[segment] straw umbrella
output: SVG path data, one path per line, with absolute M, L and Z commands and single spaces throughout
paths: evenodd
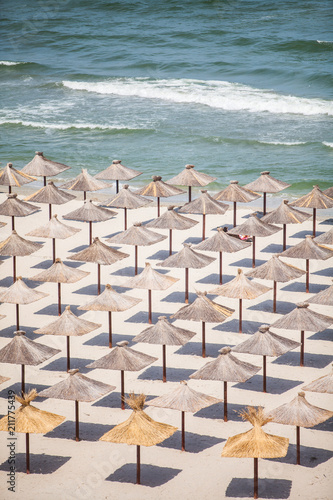
M 140 371 L 157 360 L 158 358 L 147 355 L 128 347 L 129 342 L 127 341 L 117 342 L 116 346 L 108 354 L 88 365 L 87 368 L 98 369 L 104 369 L 117 370 L 121 372 L 121 409 L 125 409 L 125 402 L 124 371 Z
M 16 304 L 16 326 L 19 331 L 19 305 L 24 304 L 29 304 L 45 297 L 50 294 L 31 289 L 23 282 L 22 277 L 17 277 L 15 283 L 8 288 L 3 290 L 0 294 L 0 302 Z
M 223 215 L 226 211 L 229 206 L 221 202 L 215 200 L 210 196 L 206 190 L 201 190 L 201 195 L 197 198 L 191 202 L 187 203 L 179 209 L 179 213 L 196 214 L 202 214 L 202 240 L 205 240 L 206 216 L 207 214 Z
M 70 336 L 81 336 L 91 332 L 102 326 L 101 324 L 97 324 L 77 317 L 70 309 L 70 306 L 66 306 L 65 310 L 58 319 L 41 328 L 34 330 L 34 333 L 42 335 L 55 335 L 66 336 L 67 356 L 67 373 L 70 369 Z
M 157 198 L 157 217 L 161 216 L 160 215 L 160 197 L 169 197 L 179 195 L 184 193 L 184 191 L 180 189 L 170 185 L 162 181 L 162 176 L 152 176 L 153 181 L 146 186 L 137 190 L 135 193 L 139 195 L 146 196 L 151 196 Z
M 71 194 L 61 190 L 55 186 L 53 182 L 49 181 L 47 185 L 42 188 L 35 193 L 25 198 L 25 201 L 30 201 L 44 204 L 44 203 L 49 205 L 49 220 L 52 216 L 52 205 L 61 205 L 75 199 L 75 196 Z
M 133 338 L 133 342 L 141 342 L 151 344 L 162 344 L 163 373 L 163 382 L 166 382 L 166 345 L 172 345 L 181 346 L 186 344 L 191 338 L 195 336 L 195 333 L 175 326 L 169 323 L 166 316 L 160 316 L 157 323 L 153 326 L 147 328 Z
M 39 273 L 31 278 L 29 278 L 33 281 L 52 282 L 58 283 L 58 315 L 61 316 L 61 283 L 75 283 L 91 273 L 70 267 L 63 263 L 61 259 L 57 258 L 52 266 L 46 270 Z
M 124 253 L 114 249 L 106 245 L 102 242 L 96 237 L 91 245 L 87 248 L 69 257 L 69 260 L 97 263 L 97 280 L 98 282 L 97 293 L 100 294 L 101 288 L 101 272 L 100 265 L 111 265 L 129 256 L 129 254 Z
M 43 152 L 36 152 L 34 157 L 22 170 L 25 174 L 32 175 L 38 177 L 43 177 L 44 181 L 44 186 L 46 186 L 46 177 L 53 177 L 71 168 L 63 164 L 48 159 L 44 157 Z
M 287 282 L 291 280 L 295 279 L 305 274 L 306 272 L 294 266 L 287 264 L 279 259 L 279 255 L 273 255 L 268 261 L 256 268 L 246 273 L 246 276 L 273 281 L 273 312 L 276 313 L 277 282 Z
M 289 330 L 296 330 L 301 331 L 301 343 L 300 366 L 304 366 L 304 331 L 316 332 L 321 331 L 329 327 L 333 322 L 333 317 L 323 315 L 311 310 L 308 303 L 300 303 L 296 304 L 296 308 L 273 323 L 271 326 L 273 328 Z
M 278 208 L 268 213 L 263 217 L 261 219 L 263 222 L 271 224 L 283 224 L 283 251 L 286 250 L 286 225 L 291 224 L 302 223 L 307 220 L 311 217 L 311 215 L 295 209 L 288 204 L 288 200 L 283 200 Z
M 166 212 L 165 212 L 159 217 L 149 222 L 146 227 L 150 228 L 161 229 L 169 229 L 169 255 L 172 255 L 172 230 L 185 230 L 191 228 L 199 222 L 180 215 L 175 211 L 173 206 L 169 206 Z
M 309 303 L 312 304 L 316 304 L 332 306 L 333 304 L 333 285 L 331 285 L 331 286 L 323 290 L 306 301 Z
M 79 431 L 79 402 L 92 402 L 101 397 L 114 390 L 117 387 L 106 384 L 87 377 L 80 373 L 78 369 L 69 370 L 69 374 L 66 379 L 44 390 L 38 394 L 40 397 L 60 399 L 63 400 L 75 400 L 75 440 L 80 442 Z
M 119 193 L 119 181 L 128 181 L 142 174 L 142 172 L 132 169 L 121 164 L 121 160 L 113 160 L 111 165 L 107 168 L 94 176 L 96 179 L 105 180 L 116 180 L 116 193 Z
M 316 234 L 316 209 L 324 209 L 333 208 L 333 198 L 329 197 L 329 196 L 319 189 L 318 185 L 315 185 L 309 193 L 293 202 L 290 204 L 293 206 L 308 208 L 313 208 L 313 236 L 317 235 Z
M 13 282 L 17 281 L 16 280 L 16 257 L 21 256 L 26 256 L 30 255 L 38 250 L 42 248 L 43 244 L 38 243 L 27 240 L 17 234 L 16 230 L 12 230 L 12 234 L 5 240 L 0 243 L 0 256 L 13 256 Z
M 167 181 L 168 184 L 173 185 L 188 186 L 188 201 L 191 202 L 191 191 L 192 187 L 202 187 L 216 180 L 216 177 L 209 176 L 209 175 L 195 170 L 194 165 L 187 164 L 184 170 L 177 175 Z
M 231 316 L 235 310 L 221 305 L 220 305 L 208 299 L 205 292 L 196 292 L 197 297 L 193 303 L 182 307 L 173 315 L 170 317 L 176 319 L 196 321 L 201 321 L 202 325 L 202 357 L 206 357 L 205 336 L 205 327 L 207 322 L 212 323 L 221 323 Z
M 271 418 L 265 416 L 261 407 L 257 409 L 248 406 L 247 410 L 240 412 L 243 420 L 248 420 L 254 427 L 246 432 L 228 438 L 221 455 L 223 457 L 250 458 L 254 458 L 254 498 L 258 499 L 258 458 L 277 458 L 286 456 L 290 439 L 266 433 L 262 430 L 262 426 L 271 421 Z
M 128 229 L 109 238 L 106 240 L 110 243 L 125 245 L 131 245 L 135 247 L 135 276 L 138 272 L 138 246 L 149 246 L 157 243 L 162 241 L 168 237 L 155 232 L 148 229 L 139 222 L 136 223 Z
M 38 211 L 39 207 L 33 205 L 25 202 L 17 198 L 17 193 L 7 194 L 7 198 L 0 206 L 0 215 L 6 216 L 10 216 L 12 219 L 12 230 L 16 229 L 15 228 L 15 217 L 25 217 L 34 213 Z
M 8 344 L 0 350 L 0 363 L 21 364 L 21 388 L 22 394 L 25 390 L 25 365 L 36 366 L 49 359 L 60 352 L 60 350 L 52 348 L 31 340 L 26 337 L 24 331 L 19 330 L 14 332 L 14 336 Z
M 330 373 L 317 379 L 304 387 L 301 389 L 308 391 L 322 393 L 333 394 L 333 364 L 332 364 Z
M 110 219 L 118 213 L 110 210 L 94 205 L 91 200 L 84 201 L 84 205 L 73 211 L 63 216 L 63 219 L 68 220 L 80 221 L 89 223 L 89 245 L 93 244 L 92 243 L 92 222 L 102 222 L 106 221 Z
M 26 184 L 31 182 L 36 181 L 36 178 L 26 174 L 21 171 L 16 170 L 13 166 L 12 163 L 8 163 L 5 168 L 0 171 L 0 185 L 8 186 L 8 192 L 11 193 L 12 187 L 19 187 Z
M 216 260 L 215 258 L 205 255 L 194 250 L 193 249 L 190 244 L 183 243 L 183 249 L 176 253 L 170 256 L 162 262 L 158 263 L 158 265 L 163 267 L 180 268 L 185 268 L 185 303 L 188 303 L 189 297 L 189 268 L 198 269 L 204 268 L 212 262 Z
M 333 244 L 333 228 L 330 229 L 330 230 L 316 237 L 314 240 L 316 243 L 324 245 L 328 245 L 332 246 Z
M 276 193 L 281 191 L 291 186 L 291 185 L 285 182 L 278 180 L 271 176 L 269 171 L 263 171 L 258 179 L 244 186 L 244 188 L 255 192 L 263 192 L 263 215 L 266 215 L 266 193 Z
M 261 195 L 238 185 L 238 180 L 232 180 L 227 188 L 221 191 L 214 196 L 214 199 L 218 201 L 224 201 L 233 202 L 233 226 L 236 227 L 236 216 L 237 202 L 245 203 L 249 203 L 254 200 L 260 198 Z
M 44 434 L 50 432 L 64 421 L 65 417 L 52 413 L 44 411 L 30 405 L 31 402 L 37 397 L 37 393 L 36 389 L 32 389 L 28 394 L 24 394 L 20 397 L 16 395 L 15 398 L 21 405 L 15 412 L 14 416 L 15 428 L 15 432 L 24 433 L 26 434 L 26 473 L 30 474 L 30 450 L 29 435 L 32 433 L 37 433 Z M 4 431 L 8 432 L 8 417 L 7 415 L 0 420 L 0 431 Z
M 152 325 L 152 290 L 166 290 L 176 282 L 180 279 L 164 275 L 155 270 L 151 266 L 151 264 L 146 262 L 145 267 L 141 273 L 131 278 L 129 278 L 123 283 L 118 285 L 124 287 L 131 288 L 148 289 L 148 323 Z
M 333 186 L 330 187 L 323 191 L 323 193 L 331 198 L 333 198 Z
M 266 286 L 259 283 L 249 280 L 243 273 L 242 269 L 238 269 L 238 273 L 236 277 L 228 283 L 219 286 L 207 292 L 210 294 L 228 297 L 229 298 L 239 299 L 239 333 L 242 333 L 242 303 L 243 299 L 252 300 L 272 289 Z
M 107 284 L 103 292 L 91 301 L 77 308 L 81 310 L 104 311 L 108 311 L 109 339 L 109 347 L 112 348 L 112 312 L 119 312 L 124 311 L 138 304 L 142 299 L 135 298 L 124 294 L 117 293 L 111 286 L 112 285 Z
M 177 410 L 181 412 L 182 451 L 185 451 L 185 412 L 195 413 L 201 409 L 221 402 L 222 400 L 213 397 L 194 390 L 188 386 L 186 381 L 181 381 L 179 386 L 174 390 L 172 392 L 162 396 L 154 398 L 146 403 L 147 405 L 162 408 L 169 408 Z
M 310 404 L 306 399 L 304 392 L 299 392 L 297 396 L 290 402 L 282 405 L 275 409 L 269 412 L 269 416 L 272 420 L 274 422 L 286 425 L 291 425 L 296 426 L 296 438 L 297 458 L 296 463 L 300 466 L 300 427 L 312 427 L 321 423 L 333 416 L 333 412 L 325 409 L 320 408 Z
M 313 236 L 307 235 L 303 241 L 296 245 L 285 250 L 280 256 L 285 257 L 301 259 L 306 259 L 306 292 L 309 293 L 309 277 L 310 273 L 309 268 L 309 260 L 325 260 L 333 256 L 333 250 L 325 246 L 317 244 L 314 240 Z
M 82 169 L 82 172 L 78 176 L 73 179 L 66 182 L 59 187 L 66 189 L 77 191 L 83 191 L 83 199 L 86 200 L 86 195 L 87 191 L 96 191 L 101 189 L 105 189 L 109 187 L 108 183 L 98 180 L 92 176 L 88 173 L 87 169 Z
M 33 230 L 25 235 L 30 236 L 45 238 L 52 238 L 52 244 L 53 262 L 55 262 L 56 256 L 56 239 L 65 239 L 81 231 L 81 229 L 75 228 L 71 226 L 66 225 L 58 220 L 56 213 L 48 222 L 48 223 L 40 227 Z
M 263 392 L 266 392 L 266 356 L 276 357 L 280 356 L 300 346 L 300 343 L 294 341 L 281 336 L 276 335 L 269 330 L 269 326 L 263 324 L 256 333 L 249 339 L 239 344 L 231 350 L 234 352 L 245 353 L 263 356 Z
M 123 187 L 117 194 L 104 202 L 100 203 L 101 206 L 104 206 L 124 209 L 124 230 L 128 229 L 127 228 L 127 209 L 136 209 L 144 206 L 153 201 L 136 194 L 127 188 L 130 186 L 127 184 L 123 186 Z
M 101 437 L 99 441 L 104 441 L 118 443 L 125 443 L 131 445 L 136 445 L 137 451 L 137 466 L 136 483 L 140 485 L 140 446 L 153 446 L 163 441 L 173 435 L 178 429 L 170 425 L 155 421 L 144 412 L 143 408 L 146 396 L 142 394 L 138 396 L 130 394 L 126 401 L 133 411 L 130 417 L 124 422 L 117 425 Z

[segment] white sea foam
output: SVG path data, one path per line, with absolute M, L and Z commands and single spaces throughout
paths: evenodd
M 316 39 L 317 43 L 322 44 L 332 44 L 333 42 L 331 41 L 325 41 L 317 40 Z
M 282 146 L 296 146 L 303 145 L 307 144 L 307 142 L 297 141 L 290 142 L 278 141 L 258 141 L 263 144 Z
M 323 141 L 322 144 L 330 148 L 333 148 L 333 143 L 329 142 Z
M 28 127 L 38 128 L 59 130 L 78 129 L 87 129 L 92 130 L 96 129 L 105 130 L 141 130 L 141 128 L 132 127 L 123 125 L 107 125 L 88 123 L 47 123 L 14 119 L 7 119 L 1 120 L 0 118 L 0 125 L 12 124 L 17 125 Z
M 0 61 L 0 67 L 1 65 L 4 66 L 14 66 L 22 64 L 26 64 L 27 63 L 20 62 L 4 61 Z
M 305 98 L 288 95 L 277 94 L 276 92 L 263 89 L 259 89 L 240 84 L 221 81 L 209 81 L 182 79 L 154 80 L 144 78 L 121 78 L 98 82 L 63 81 L 63 85 L 68 89 L 86 91 L 106 95 L 114 95 L 128 97 L 136 97 L 148 99 L 160 99 L 177 103 L 184 103 L 204 105 L 229 111 L 267 112 L 275 114 L 327 115 L 333 115 L 333 102 L 314 98 Z

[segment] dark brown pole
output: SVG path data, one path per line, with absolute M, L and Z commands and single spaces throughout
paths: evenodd
M 98 285 L 97 290 L 99 296 L 101 292 L 101 267 L 99 263 L 98 262 L 97 269 Z
M 52 243 L 53 259 L 53 264 L 55 261 L 56 245 L 55 238 L 52 238 Z
M 189 301 L 189 269 L 187 268 L 185 268 L 185 303 L 188 303 Z
M 242 333 L 242 299 L 239 299 L 239 333 Z
M 264 393 L 268 392 L 266 390 L 266 355 L 263 355 L 263 391 Z
M 169 229 L 169 256 L 172 255 L 172 229 Z
M 135 277 L 138 273 L 138 247 L 139 246 L 135 245 Z
M 316 232 L 316 208 L 313 208 L 313 235 L 315 238 Z
M 228 382 L 224 381 L 224 421 L 226 422 L 228 421 L 227 404 L 227 383 Z
M 304 366 L 304 331 L 301 331 L 301 342 L 300 359 L 300 366 Z
M 49 204 L 49 220 L 51 220 L 52 216 L 52 204 Z
M 252 236 L 252 246 L 253 250 L 252 257 L 252 268 L 255 268 L 255 236 Z
M 233 227 L 236 227 L 236 209 L 237 203 L 235 200 L 233 203 Z
M 276 313 L 276 307 L 277 291 L 277 282 L 275 281 L 273 281 L 273 312 Z
M 222 270 L 222 252 L 219 252 L 219 263 L 220 279 L 220 284 L 221 286 L 223 281 Z
M 18 332 L 19 329 L 19 304 L 16 304 L 16 328 Z
M 286 249 L 286 224 L 283 224 L 283 251 L 287 250 Z
M 119 192 L 119 180 L 116 180 L 116 194 L 120 193 Z
M 112 348 L 112 315 L 111 311 L 108 311 L 108 315 L 109 331 L 109 348 Z
M 70 368 L 70 339 L 69 335 L 66 336 L 67 352 L 67 372 L 69 372 Z
M 8 189 L 8 193 L 11 194 L 12 192 L 11 186 L 9 186 Z
M 125 409 L 125 405 L 124 396 L 125 396 L 124 391 L 124 370 L 121 370 L 121 409 L 123 410 Z
M 92 221 L 89 221 L 89 245 L 93 244 L 92 243 Z
M 140 484 L 140 447 L 141 446 L 137 445 L 137 471 L 136 484 Z
M 58 314 L 60 317 L 61 313 L 61 284 L 62 283 L 58 282 Z
M 127 230 L 127 209 L 125 206 L 124 211 L 124 230 Z
M 12 216 L 12 230 L 16 229 L 15 228 L 15 218 L 16 217 Z
M 309 259 L 306 259 L 306 293 L 309 293 Z
M 163 381 L 165 384 L 166 380 L 166 345 L 163 344 L 162 346 L 162 350 L 163 366 Z
M 148 293 L 148 323 L 151 324 L 152 324 L 152 292 L 149 288 Z
M 263 195 L 263 215 L 266 215 L 266 192 L 264 192 Z
M 75 400 L 75 421 L 76 437 L 76 441 L 78 442 L 80 441 L 79 434 L 79 401 L 77 400 Z
M 205 338 L 205 322 L 202 322 L 202 357 L 206 358 Z
M 206 218 L 206 214 L 203 214 L 202 230 L 202 241 L 205 240 L 205 234 Z
M 16 257 L 14 254 L 13 259 L 13 283 L 15 283 L 16 279 Z
M 185 451 L 185 413 L 186 412 L 182 411 L 181 420 L 182 439 L 182 451 Z
M 44 183 L 44 187 L 46 187 L 46 176 L 43 176 Z
M 25 366 L 23 363 L 21 366 L 21 389 L 22 395 L 25 391 Z
M 83 198 L 85 202 L 86 200 L 86 191 L 83 191 Z
M 254 458 L 254 499 L 258 499 L 258 458 Z
M 296 444 L 297 458 L 297 462 L 296 460 L 297 465 L 300 465 L 300 427 L 298 426 L 296 426 Z
M 26 473 L 29 474 L 30 474 L 30 458 L 29 441 L 29 433 L 26 433 Z
M 191 202 L 191 186 L 188 186 L 188 202 Z
M 161 198 L 157 197 L 157 215 L 159 218 L 160 214 L 160 199 Z

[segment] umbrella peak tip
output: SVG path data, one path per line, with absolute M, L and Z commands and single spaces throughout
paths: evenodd
M 77 367 L 76 369 L 72 369 L 67 372 L 72 376 L 79 372 L 79 370 Z
M 157 176 L 155 175 L 153 176 L 152 177 L 152 178 L 154 182 L 159 181 L 163 178 L 161 176 Z
M 11 163 L 7 163 L 7 166 L 10 168 L 12 168 L 13 164 Z
M 267 333 L 265 332 L 269 331 L 269 325 L 263 325 L 259 327 L 259 332 L 263 333 Z
M 187 382 L 184 380 L 182 380 L 181 382 L 180 380 L 180 384 L 185 385 L 187 385 Z
M 141 227 L 142 225 L 142 223 L 140 222 L 135 222 L 133 225 L 133 227 Z
M 289 200 L 283 200 L 283 204 L 287 205 L 289 202 Z
M 125 184 L 124 186 L 123 184 L 123 189 L 128 189 L 129 188 L 129 184 Z
M 14 335 L 17 336 L 22 336 L 26 335 L 26 332 L 22 330 L 18 330 L 14 332 Z
M 243 270 L 240 268 L 239 267 L 237 273 L 238 271 L 238 275 L 243 274 Z
M 99 238 L 100 237 L 94 237 L 93 239 L 93 243 L 96 243 L 100 241 Z
M 70 311 L 70 305 L 68 305 L 65 307 L 65 310 L 69 311 L 68 310 Z
M 9 193 L 11 194 L 7 194 L 7 198 L 10 199 L 17 198 L 17 193 Z
M 231 352 L 231 348 L 232 347 L 229 346 L 221 348 L 218 352 L 222 355 L 225 355 Z
M 303 302 L 301 303 L 296 304 L 296 306 L 298 309 L 307 308 L 309 307 L 309 303 Z
M 200 189 L 201 193 L 205 194 L 209 191 L 205 190 L 201 190 Z
M 176 205 L 169 205 L 167 208 L 168 211 L 170 211 L 174 210 L 175 206 Z
M 61 263 L 62 262 L 60 258 L 56 258 L 55 260 L 55 264 Z
M 39 151 L 36 151 L 35 154 L 39 156 L 43 156 L 43 152 Z
M 16 279 L 16 281 L 22 281 L 23 280 L 22 276 L 18 276 Z
M 193 169 L 194 167 L 194 165 L 192 164 L 186 164 L 185 167 L 187 169 Z
M 14 228 L 12 231 L 12 235 L 13 234 L 17 235 L 17 232 Z
M 305 400 L 305 392 L 301 391 L 302 392 L 298 392 L 298 396 L 304 398 Z
M 32 389 L 27 393 L 22 392 L 22 397 L 21 397 L 17 395 L 15 397 L 18 402 L 22 404 L 20 405 L 26 406 L 30 404 L 38 395 L 37 391 L 36 389 Z
M 145 262 L 145 267 L 151 267 L 151 264 L 149 262 Z
M 230 184 L 237 184 L 240 182 L 237 180 L 232 180 L 231 179 Z
M 160 321 L 167 321 L 167 317 L 165 316 L 159 316 L 158 319 Z
M 270 173 L 270 171 L 263 171 L 262 170 L 261 175 L 269 175 Z
M 49 182 L 48 180 L 48 185 L 50 185 L 54 186 L 54 182 L 50 180 Z
M 125 340 L 123 341 L 118 342 L 115 344 L 119 347 L 124 347 L 128 345 L 129 343 L 129 342 Z
M 113 160 L 112 163 L 115 164 L 120 164 L 121 162 L 121 160 Z

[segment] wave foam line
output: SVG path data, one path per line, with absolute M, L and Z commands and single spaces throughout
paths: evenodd
M 269 145 L 284 146 L 293 146 L 306 145 L 307 143 L 308 142 L 296 141 L 292 142 L 274 141 L 257 141 L 263 144 Z
M 5 61 L 0 61 L 0 67 L 1 65 L 4 66 L 13 66 L 26 64 L 28 63 L 22 62 Z
M 113 125 L 115 126 L 107 125 L 96 124 L 86 123 L 77 123 L 69 124 L 59 123 L 59 124 L 28 121 L 20 120 L 0 120 L 0 125 L 5 125 L 10 124 L 36 128 L 51 129 L 57 130 L 80 129 L 84 129 L 93 130 L 97 129 L 104 130 L 143 130 L 142 128 L 138 128 L 119 125 Z M 148 131 L 149 129 L 143 129 Z
M 333 148 L 333 143 L 329 142 L 323 141 L 322 144 L 330 148 Z

